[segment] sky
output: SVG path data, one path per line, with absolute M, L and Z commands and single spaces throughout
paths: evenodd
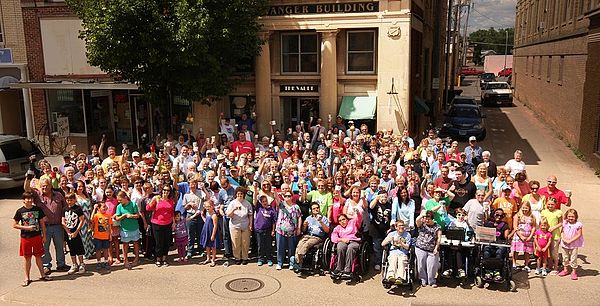
M 474 3 L 470 12 L 468 29 L 469 33 L 482 29 L 487 29 L 491 27 L 497 28 L 513 28 L 515 20 L 515 9 L 517 0 L 470 0 Z M 469 0 L 463 0 L 463 2 L 467 2 Z

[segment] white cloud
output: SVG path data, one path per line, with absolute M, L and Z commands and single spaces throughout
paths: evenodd
M 481 29 L 487 29 L 491 27 L 497 28 L 510 28 L 514 27 L 515 19 L 516 0 L 473 0 L 473 6 L 470 13 L 469 22 L 469 33 Z

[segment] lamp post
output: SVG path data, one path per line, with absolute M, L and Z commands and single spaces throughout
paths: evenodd
M 507 51 L 508 35 L 508 31 L 509 30 L 505 29 L 505 47 L 504 64 L 504 71 L 507 67 L 506 68 L 507 61 Z

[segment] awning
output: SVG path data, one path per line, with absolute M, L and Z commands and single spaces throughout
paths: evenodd
M 98 90 L 138 90 L 138 85 L 131 83 L 116 83 L 108 82 L 104 83 L 72 82 L 30 82 L 28 83 L 21 83 L 11 84 L 10 88 L 18 88 L 41 89 L 64 89 L 71 90 L 69 89 L 77 90 L 81 89 Z
M 373 96 L 344 96 L 340 107 L 339 114 L 342 118 L 349 120 L 367 120 L 374 119 L 376 111 L 377 97 Z
M 2 89 L 9 88 L 11 84 L 19 83 L 19 80 L 11 76 L 3 76 L 1 77 L 0 78 L 0 89 Z
M 414 98 L 414 109 L 415 113 L 420 114 L 425 114 L 429 113 L 430 109 L 427 105 L 425 101 L 421 98 L 420 97 L 415 95 Z

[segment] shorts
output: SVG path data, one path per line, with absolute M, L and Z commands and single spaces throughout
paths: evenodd
M 140 234 L 139 230 L 129 231 L 125 231 L 121 230 L 120 232 L 121 242 L 124 243 L 135 242 L 139 240 L 140 238 Z
M 81 255 L 85 255 L 85 251 L 81 235 L 77 235 L 76 237 L 69 239 L 67 235 L 66 237 L 67 237 L 66 241 L 69 248 L 69 252 L 71 256 Z
M 95 251 L 105 250 L 103 249 L 108 249 L 110 244 L 110 240 L 108 240 L 95 239 L 94 238 L 93 243 L 94 241 Z
M 111 237 L 119 237 L 120 233 L 120 226 L 112 226 L 111 229 Z
M 20 242 L 20 256 L 27 257 L 35 256 L 38 257 L 43 256 L 45 252 L 44 251 L 42 236 L 38 235 L 33 237 L 21 237 Z

